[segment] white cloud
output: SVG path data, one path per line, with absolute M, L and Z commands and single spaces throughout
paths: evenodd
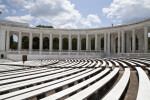
M 12 14 L 16 14 L 16 10 L 12 9 Z
M 6 5 L 0 5 L 1 10 L 2 9 L 6 8 Z
M 127 23 L 134 22 L 145 19 L 150 18 L 150 1 L 148 0 L 113 0 L 113 1 L 108 8 L 103 8 L 103 13 L 107 15 L 107 18 L 118 19 L 116 20 L 121 21 L 121 23 Z
M 18 6 L 19 5 L 24 5 L 26 1 L 24 0 L 8 0 L 6 1 L 12 5 Z
M 8 9 L 4 9 L 5 14 L 6 13 L 9 13 Z
M 70 12 L 70 8 L 72 8 L 73 5 L 69 5 L 71 6 L 69 7 L 67 7 L 65 6 L 70 4 L 67 3 L 71 3 L 69 1 L 65 0 L 43 0 L 45 1 L 41 0 L 37 0 L 35 4 L 31 7 L 31 15 L 34 16 L 38 17 L 43 16 L 54 16 L 64 13 Z
M 98 16 L 93 14 L 89 14 L 87 18 L 88 20 L 94 23 L 101 23 L 101 21 Z
M 96 15 L 95 14 L 91 14 L 87 15 L 88 16 L 84 18 L 80 13 L 79 11 L 75 9 L 75 5 L 73 4 L 68 0 L 7 0 L 11 5 L 20 6 L 22 6 L 23 7 L 19 10 L 21 11 L 28 10 L 29 12 L 29 14 L 24 16 L 10 16 L 6 17 L 6 19 L 15 21 L 24 22 L 35 21 L 34 25 L 36 26 L 37 25 L 42 23 L 47 23 L 55 27 L 56 28 L 75 28 L 75 29 L 80 27 L 81 28 L 90 28 L 99 26 L 99 25 L 101 22 L 100 18 Z M 16 11 L 12 9 L 12 14 L 15 14 L 16 12 Z
M 71 4 L 71 2 L 67 0 L 36 0 L 36 2 L 29 5 L 30 6 L 26 5 L 25 7 L 26 9 L 30 9 L 31 15 L 32 16 L 36 18 L 38 24 L 39 23 L 43 21 L 50 23 L 56 28 L 79 28 L 78 26 L 82 26 L 81 28 L 87 28 L 92 27 L 93 24 L 91 23 L 100 24 L 101 22 L 101 21 L 97 15 L 91 14 L 88 15 L 87 18 L 83 18 L 79 11 L 75 10 L 75 5 L 73 4 Z
M 24 15 L 26 16 L 8 16 L 4 18 L 7 20 L 20 22 L 28 22 L 32 20 L 33 18 L 33 17 L 29 15 Z

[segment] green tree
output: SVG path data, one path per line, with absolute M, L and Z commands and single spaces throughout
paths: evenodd
M 139 43 L 137 35 L 136 36 L 136 50 L 138 50 L 138 45 Z
M 10 37 L 10 49 L 16 50 L 18 47 L 18 42 L 14 41 L 13 35 L 11 36 Z
M 68 40 L 69 39 L 65 38 L 63 40 L 63 50 L 68 50 Z
M 47 37 L 43 38 L 43 49 L 47 49 L 48 51 L 49 47 L 49 39 L 50 38 Z
M 13 36 L 10 36 L 10 49 L 12 49 L 12 46 L 14 41 Z
M 77 40 L 78 39 L 74 38 L 72 40 L 72 50 L 77 50 Z
M 23 36 L 22 39 L 22 49 L 29 49 L 29 38 L 27 36 Z
M 83 38 L 81 41 L 81 50 L 86 50 L 86 38 Z
M 47 28 L 55 28 L 52 26 L 48 26 L 42 25 L 38 25 L 35 27 Z
M 54 50 L 58 50 L 59 48 L 59 39 L 58 38 L 54 38 L 53 41 L 53 48 Z
M 101 40 L 101 50 L 104 50 L 104 36 Z
M 91 41 L 91 50 L 95 50 L 95 38 L 92 38 Z
M 33 49 L 39 49 L 39 38 L 38 37 L 34 37 L 33 40 Z

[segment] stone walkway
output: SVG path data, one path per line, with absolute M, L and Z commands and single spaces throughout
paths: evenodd
M 13 62 L 13 61 L 5 59 L 0 59 L 0 63 L 9 62 Z

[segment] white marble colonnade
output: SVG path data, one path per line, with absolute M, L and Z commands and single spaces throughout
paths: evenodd
M 116 32 L 112 32 L 110 31 L 102 33 L 94 33 L 82 34 L 67 34 L 68 36 L 68 52 L 71 52 L 72 50 L 72 36 L 75 35 L 76 35 L 77 41 L 77 52 L 83 51 L 81 49 L 81 35 L 84 35 L 86 38 L 86 51 L 92 51 L 89 48 L 90 44 L 89 44 L 91 40 L 89 37 L 92 35 L 95 39 L 95 52 L 101 52 L 101 48 L 97 48 L 100 47 L 101 47 L 98 41 L 101 41 L 101 38 L 104 37 L 104 53 L 110 54 L 111 52 L 112 54 L 111 46 L 113 43 L 111 41 L 112 37 L 110 36 L 114 33 L 116 33 L 118 38 L 118 44 L 117 42 L 118 47 L 117 49 L 117 53 L 126 53 L 125 47 L 129 45 L 127 43 L 126 45 L 125 31 L 127 30 L 117 30 Z M 142 44 L 144 45 L 144 50 L 143 48 L 144 53 L 147 53 L 148 51 L 148 27 L 143 27 L 142 29 L 144 30 L 142 34 L 144 38 L 144 40 Z M 132 53 L 135 53 L 136 51 L 136 33 L 136 29 L 133 29 L 131 30 L 132 34 Z M 45 35 L 41 32 L 39 32 L 39 52 L 41 53 L 43 50 L 43 35 Z M 21 51 L 22 46 L 22 33 L 20 30 L 18 33 L 18 51 Z M 52 52 L 53 50 L 53 35 L 56 35 L 54 34 L 49 34 L 49 52 Z M 10 32 L 13 30 L 7 30 L 6 50 L 9 51 L 10 41 Z M 33 32 L 30 32 L 29 35 L 29 51 L 32 52 L 33 38 Z M 57 34 L 59 39 L 59 52 L 62 52 L 62 45 L 63 33 L 59 34 Z M 99 34 L 103 34 L 101 36 L 103 37 L 99 38 L 98 36 Z

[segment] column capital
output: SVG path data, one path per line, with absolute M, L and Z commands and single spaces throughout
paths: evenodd
M 118 34 L 122 33 L 120 32 L 122 31 L 118 31 Z
M 132 29 L 132 33 L 135 33 L 135 29 Z
M 144 27 L 144 34 L 145 32 L 148 33 L 147 30 L 148 32 L 148 27 Z
M 121 30 L 121 33 L 124 34 L 125 33 L 124 30 Z

